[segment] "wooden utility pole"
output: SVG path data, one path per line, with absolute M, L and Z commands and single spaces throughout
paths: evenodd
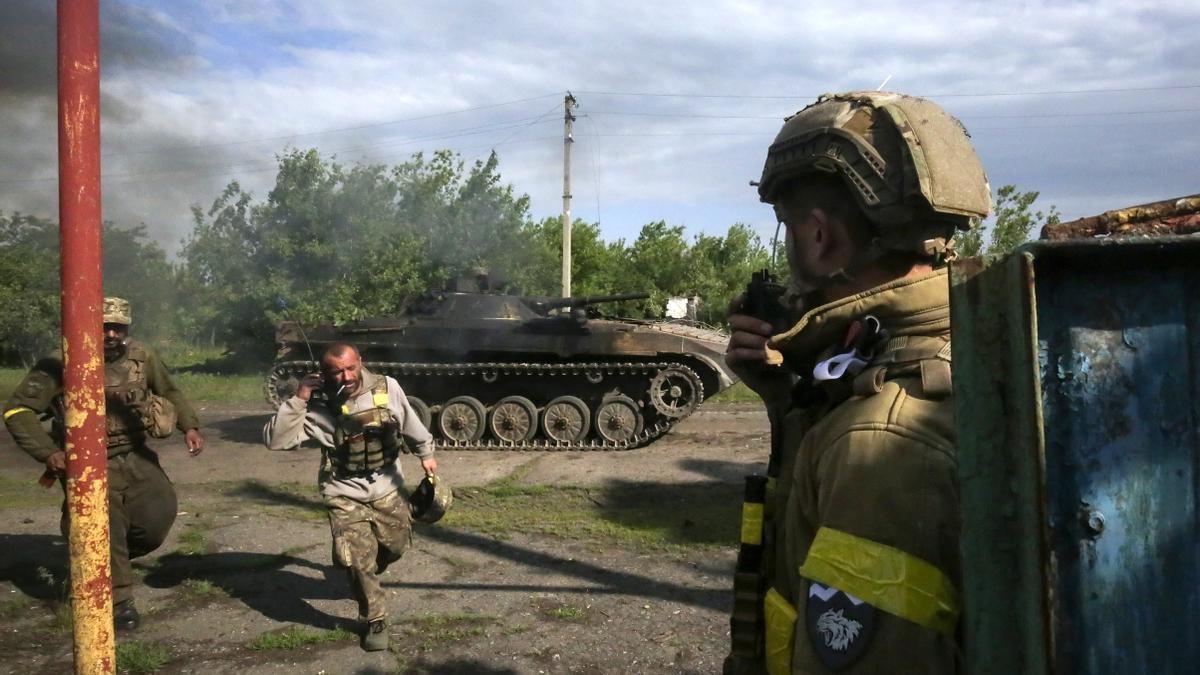
M 570 166 L 571 148 L 573 144 L 573 123 L 575 119 L 571 109 L 576 107 L 576 99 L 568 92 L 564 99 L 564 179 L 562 225 L 563 246 L 562 251 L 562 297 L 569 297 L 571 293 L 571 211 Z

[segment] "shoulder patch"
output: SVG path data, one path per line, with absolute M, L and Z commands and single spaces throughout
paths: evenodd
M 858 661 L 866 652 L 875 628 L 877 610 L 865 602 L 840 590 L 815 582 L 810 582 L 806 606 L 806 623 L 808 636 L 813 650 L 824 665 L 832 671 L 841 671 Z

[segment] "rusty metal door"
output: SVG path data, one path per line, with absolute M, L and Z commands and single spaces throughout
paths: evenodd
M 956 409 L 962 482 L 965 621 L 968 671 L 974 673 L 1146 673 L 1193 672 L 1200 660 L 1200 522 L 1196 512 L 1200 485 L 1200 238 L 1193 236 L 1039 242 L 1004 260 L 959 262 L 952 272 Z

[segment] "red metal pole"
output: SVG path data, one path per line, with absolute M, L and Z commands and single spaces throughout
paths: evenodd
M 106 433 L 103 380 L 101 304 L 102 300 L 101 241 L 99 39 L 98 0 L 58 0 L 59 182 L 62 304 L 67 472 L 67 492 L 75 666 L 75 673 L 113 673 L 115 668 L 109 540 Z

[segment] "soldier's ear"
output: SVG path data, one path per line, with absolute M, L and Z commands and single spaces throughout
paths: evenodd
M 813 260 L 827 260 L 832 254 L 839 235 L 835 230 L 837 224 L 829 212 L 820 207 L 813 207 L 806 218 L 807 240 L 806 244 L 809 248 L 810 256 Z

